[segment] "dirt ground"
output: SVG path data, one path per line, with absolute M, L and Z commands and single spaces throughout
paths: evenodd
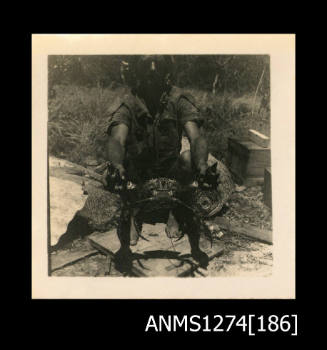
M 234 234 L 221 230 L 225 234 L 221 239 L 225 245 L 224 255 L 211 260 L 207 270 L 202 270 L 194 275 L 198 277 L 207 276 L 215 277 L 220 276 L 230 277 L 235 276 L 246 276 L 261 277 L 270 276 L 272 272 L 273 262 L 273 256 L 272 254 L 273 246 L 252 240 L 240 234 Z M 52 243 L 55 243 L 59 237 L 64 231 L 76 211 L 82 208 L 85 202 L 86 198 L 78 181 L 73 181 L 55 176 L 50 176 L 50 198 Z M 261 186 L 246 188 L 236 188 L 229 201 L 223 215 L 237 223 L 241 224 L 243 223 L 250 224 L 256 227 L 267 229 L 272 229 L 271 210 L 263 204 L 263 194 Z M 53 272 L 53 276 L 106 276 L 108 268 L 108 261 L 106 256 L 99 254 L 84 259 L 72 265 L 60 269 Z M 87 238 L 75 240 L 73 249 L 77 250 L 88 245 Z M 122 276 L 112 266 L 110 272 L 110 276 Z M 54 166 L 58 166 L 59 159 L 51 159 L 50 165 Z
M 250 277 L 267 277 L 271 275 L 273 263 L 272 250 L 272 246 L 263 243 L 252 241 L 240 235 L 226 234 L 222 239 L 225 244 L 225 249 L 223 255 L 210 261 L 207 270 L 201 269 L 199 273 L 195 273 L 195 277 L 231 277 L 235 276 Z M 99 254 L 82 260 L 74 264 L 55 271 L 51 274 L 54 276 L 75 276 L 104 277 L 108 271 L 108 261 L 106 256 Z M 111 266 L 110 273 L 110 277 L 119 276 L 123 275 L 115 270 L 114 266 Z M 79 244 L 88 244 L 85 240 Z

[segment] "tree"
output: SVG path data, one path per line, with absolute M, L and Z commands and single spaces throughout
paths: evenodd
M 238 94 L 251 93 L 255 93 L 257 85 L 263 70 L 265 70 L 260 87 L 257 93 L 263 95 L 268 94 L 270 81 L 269 80 L 270 73 L 269 70 L 269 56 L 265 55 L 173 55 L 175 69 L 174 76 L 176 85 L 183 87 L 191 87 L 214 92 L 232 92 Z M 120 70 L 122 61 L 131 62 L 135 60 L 136 56 L 116 55 L 86 55 L 80 56 L 64 55 L 58 55 L 54 56 L 49 56 L 49 90 L 56 84 L 70 84 L 96 87 L 103 87 L 112 86 L 113 83 L 123 83 Z

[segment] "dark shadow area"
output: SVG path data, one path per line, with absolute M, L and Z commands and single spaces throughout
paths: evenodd
M 92 227 L 89 224 L 89 220 L 79 214 L 81 213 L 78 211 L 73 218 L 69 223 L 67 227 L 67 231 L 60 237 L 57 243 L 50 248 L 50 253 L 60 249 L 67 249 L 71 248 L 72 243 L 75 239 L 82 238 L 92 233 L 93 231 Z
M 153 250 L 151 251 L 144 251 L 143 254 L 133 254 L 133 257 L 136 259 L 180 259 L 181 256 L 179 252 L 178 251 L 160 250 Z
M 154 250 L 152 251 L 146 251 L 142 254 L 138 253 L 132 253 L 131 258 L 131 262 L 136 261 L 139 267 L 144 270 L 151 270 L 142 264 L 142 260 L 156 259 L 169 260 L 174 260 L 171 268 L 179 268 L 187 264 L 189 265 L 191 270 L 195 270 L 199 265 L 194 263 L 191 258 L 191 254 L 181 254 L 177 251 L 161 250 Z M 122 272 L 127 272 L 126 270 Z M 132 267 L 132 265 L 129 266 Z

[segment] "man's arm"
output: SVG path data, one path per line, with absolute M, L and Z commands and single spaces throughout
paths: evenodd
M 121 177 L 124 178 L 125 174 L 125 170 L 123 164 L 125 156 L 125 145 L 128 133 L 128 126 L 123 123 L 112 127 L 110 134 L 108 138 L 107 149 L 107 158 L 119 171 Z
M 201 175 L 205 175 L 207 169 L 208 151 L 208 146 L 205 138 L 201 134 L 196 122 L 192 121 L 189 121 L 184 124 L 184 129 L 190 143 L 191 156 L 194 164 Z

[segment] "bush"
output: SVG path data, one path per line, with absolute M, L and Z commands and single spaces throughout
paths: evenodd
M 81 164 L 89 156 L 101 162 L 105 160 L 106 126 L 109 110 L 116 97 L 124 93 L 124 88 L 118 85 L 114 88 L 91 88 L 69 85 L 58 85 L 53 88 L 55 92 L 49 100 L 48 144 L 50 154 Z M 214 95 L 210 92 L 194 89 L 187 89 L 195 98 L 200 109 L 205 118 L 204 130 L 209 144 L 209 151 L 218 159 L 225 161 L 227 153 L 227 137 L 247 138 L 248 129 L 252 128 L 270 136 L 270 110 L 265 97 L 257 96 L 253 106 L 253 95 L 238 96 L 231 94 Z
M 61 85 L 54 87 L 55 91 L 55 98 L 49 99 L 48 109 L 49 113 L 48 126 L 48 138 L 49 154 L 57 156 L 81 164 L 86 157 L 90 156 L 100 161 L 105 160 L 106 126 L 108 115 L 108 110 L 117 95 L 121 94 L 123 88 L 119 87 L 114 90 L 110 89 L 91 88 Z
M 245 95 L 240 97 L 233 94 L 228 94 L 214 95 L 208 92 L 192 89 L 187 89 L 195 98 L 203 116 L 205 117 L 204 130 L 209 146 L 209 150 L 218 160 L 226 161 L 228 142 L 228 138 L 231 137 L 242 139 L 248 138 L 248 129 L 254 129 L 270 137 L 270 113 L 269 106 L 264 100 L 262 96 L 257 96 L 253 104 L 253 95 Z

